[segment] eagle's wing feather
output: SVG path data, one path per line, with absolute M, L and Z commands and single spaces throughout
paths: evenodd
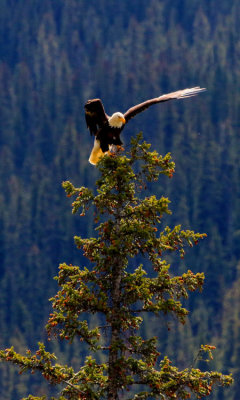
M 125 112 L 124 117 L 126 121 L 127 122 L 137 114 L 143 111 L 153 104 L 156 104 L 162 102 L 168 101 L 174 99 L 182 99 L 194 96 L 206 90 L 205 88 L 200 88 L 200 86 L 188 89 L 180 90 L 166 94 L 156 98 L 151 99 L 132 107 L 128 110 Z
M 102 103 L 100 99 L 92 99 L 87 101 L 84 107 L 85 109 L 85 117 L 87 126 L 91 134 L 96 135 L 99 129 L 103 127 L 103 125 L 107 122 L 108 118 L 107 114 L 106 114 Z

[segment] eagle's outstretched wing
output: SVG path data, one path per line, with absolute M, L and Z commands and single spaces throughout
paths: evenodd
M 107 114 L 106 114 L 102 103 L 100 99 L 91 99 L 86 102 L 84 107 L 85 109 L 85 117 L 87 126 L 91 134 L 96 135 L 99 129 L 107 122 L 108 118 Z
M 126 121 L 127 122 L 137 114 L 143 111 L 153 104 L 156 104 L 162 102 L 168 101 L 174 99 L 182 99 L 194 96 L 206 90 L 205 88 L 201 88 L 198 86 L 193 88 L 181 90 L 174 92 L 169 93 L 156 98 L 151 99 L 132 107 L 128 110 L 125 112 L 124 117 Z

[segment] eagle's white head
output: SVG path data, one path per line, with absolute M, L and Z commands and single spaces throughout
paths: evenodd
M 116 128 L 121 128 L 124 123 L 125 125 L 126 121 L 123 114 L 120 112 L 116 112 L 110 117 L 109 117 L 108 121 L 110 126 Z

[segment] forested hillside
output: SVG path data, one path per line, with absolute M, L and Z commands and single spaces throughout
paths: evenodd
M 70 180 L 77 186 L 83 185 L 93 187 L 98 171 L 87 162 L 93 141 L 85 126 L 83 107 L 86 100 L 95 97 L 101 97 L 107 113 L 126 110 L 131 106 L 164 93 L 198 85 L 207 88 L 207 92 L 194 98 L 154 106 L 128 123 L 122 135 L 126 149 L 132 136 L 141 131 L 156 150 L 162 154 L 170 151 L 176 164 L 176 172 L 170 181 L 158 186 L 156 195 L 168 195 L 174 215 L 164 222 L 173 226 L 181 223 L 184 227 L 207 233 L 208 238 L 180 264 L 176 262 L 176 270 L 189 265 L 194 271 L 203 271 L 207 277 L 203 294 L 191 296 L 189 306 L 192 311 L 187 329 L 173 323 L 168 333 L 164 320 L 150 325 L 162 339 L 162 353 L 174 358 L 183 367 L 201 343 L 216 344 L 218 348 L 217 367 L 223 373 L 233 372 L 236 380 L 234 387 L 224 392 L 215 393 L 215 400 L 238 400 L 240 367 L 238 358 L 240 343 L 239 318 L 240 296 L 239 288 L 240 230 L 240 164 L 239 159 L 240 137 L 240 4 L 238 0 L 147 0 L 118 1 L 110 0 L 7 0 L 0 0 L 0 221 L 0 253 L 1 257 L 0 280 L 0 312 L 1 348 L 14 344 L 17 350 L 35 346 L 37 341 L 44 338 L 44 325 L 47 321 L 50 305 L 48 299 L 57 291 L 54 279 L 60 262 L 79 263 L 79 255 L 73 243 L 73 235 L 94 236 L 92 220 L 89 214 L 84 223 L 73 215 L 61 187 L 62 180 Z M 1 364 L 0 398 L 14 400 L 39 387 L 39 394 L 47 392 L 38 378 L 18 377 L 14 369 Z M 82 351 L 76 344 L 63 355 L 77 363 Z M 59 352 L 63 352 L 63 346 L 59 344 Z

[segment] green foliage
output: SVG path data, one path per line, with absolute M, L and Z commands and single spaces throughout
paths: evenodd
M 202 371 L 192 366 L 181 370 L 173 365 L 166 355 L 161 361 L 156 337 L 145 339 L 138 334 L 145 314 L 172 315 L 184 325 L 188 311 L 182 306 L 182 299 L 188 298 L 188 292 L 202 289 L 205 274 L 188 271 L 178 276 L 170 272 L 170 266 L 163 257 L 170 252 L 178 252 L 181 259 L 187 247 L 191 247 L 207 235 L 187 230 L 181 230 L 180 226 L 160 230 L 162 218 L 170 213 L 168 199 L 164 197 L 158 199 L 154 196 L 142 198 L 143 188 L 149 182 L 156 181 L 161 173 L 171 178 L 174 170 L 174 164 L 169 153 L 164 157 L 150 151 L 150 145 L 142 140 L 142 134 L 132 141 L 130 152 L 123 156 L 117 155 L 103 156 L 98 165 L 101 174 L 96 183 L 97 194 L 84 187 L 76 188 L 68 181 L 63 183 L 67 196 L 76 198 L 72 204 L 73 213 L 79 212 L 82 217 L 90 206 L 94 206 L 97 237 L 91 238 L 74 237 L 76 245 L 91 262 L 91 267 L 78 267 L 64 263 L 60 265 L 57 280 L 60 288 L 57 294 L 51 298 L 53 310 L 46 326 L 49 336 L 52 334 L 70 342 L 76 339 L 87 344 L 91 352 L 103 352 L 107 362 L 100 363 L 91 356 L 87 356 L 84 363 L 76 373 L 72 367 L 57 363 L 55 355 L 46 351 L 45 346 L 39 342 L 39 348 L 34 354 L 28 349 L 25 356 L 18 354 L 13 347 L 0 352 L 1 359 L 18 365 L 21 373 L 30 370 L 31 372 L 40 371 L 45 379 L 54 385 L 61 385 L 61 395 L 52 399 L 101 399 L 116 400 L 120 392 L 129 392 L 129 400 L 157 398 L 162 399 L 188 399 L 193 394 L 200 398 L 208 396 L 212 391 L 214 385 L 229 386 L 233 381 L 231 377 L 214 371 Z M 203 360 L 205 354 L 211 359 L 214 346 L 202 345 L 194 363 L 198 360 Z M 91 330 L 85 316 L 99 314 L 102 323 Z M 145 266 L 141 264 L 131 272 L 131 258 L 142 256 Z M 140 385 L 140 392 L 131 394 L 132 388 Z M 29 396 L 28 399 L 44 399 L 44 397 L 35 397 Z

